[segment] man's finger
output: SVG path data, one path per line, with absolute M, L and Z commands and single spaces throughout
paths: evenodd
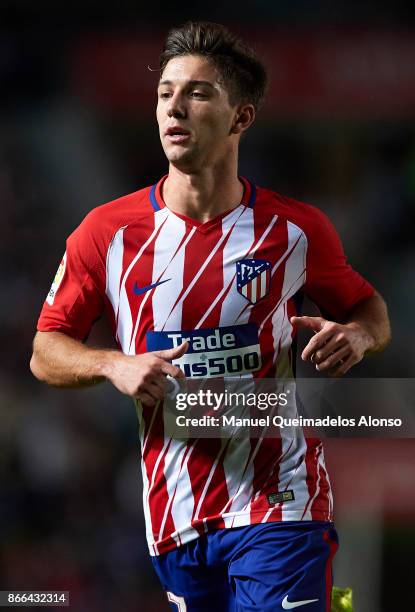
M 345 347 L 349 346 L 344 336 L 339 338 L 339 334 L 334 334 L 331 339 L 326 342 L 323 347 L 319 349 L 314 355 L 314 362 L 318 364 L 324 361 L 337 351 Z
M 185 374 L 184 373 L 179 367 L 172 364 L 168 362 L 164 362 L 161 366 L 161 370 L 164 374 L 169 375 L 174 378 L 185 378 Z
M 340 363 L 335 367 L 328 371 L 329 376 L 334 378 L 342 376 L 347 373 L 347 372 L 356 362 L 356 361 L 352 356 L 347 359 L 341 363 Z
M 350 347 L 346 346 L 329 355 L 325 360 L 316 363 L 316 369 L 319 371 L 324 371 L 336 368 L 343 363 L 349 358 L 350 354 Z
M 154 382 L 148 383 L 147 384 L 145 388 L 145 392 L 149 394 L 155 401 L 163 399 L 165 394 L 165 388 L 155 380 Z
M 299 316 L 294 316 L 290 318 L 291 324 L 296 326 L 300 328 L 309 329 L 313 330 L 315 333 L 321 331 L 326 321 L 324 318 L 320 317 L 303 316 L 297 317 Z
M 333 330 L 327 326 L 326 328 L 319 332 L 314 335 L 310 340 L 304 349 L 302 353 L 301 358 L 305 361 L 309 359 L 313 356 L 315 352 L 324 347 L 331 339 L 333 335 Z
M 170 349 L 166 349 L 152 352 L 153 354 L 165 360 L 170 361 L 178 358 L 182 356 L 187 351 L 189 347 L 189 342 L 185 341 L 178 346 L 174 348 Z
M 156 405 L 157 401 L 149 394 L 145 392 L 140 392 L 135 395 L 135 396 L 141 403 L 143 405 L 148 407 L 152 407 Z

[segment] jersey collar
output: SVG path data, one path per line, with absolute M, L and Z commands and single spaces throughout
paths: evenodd
M 153 208 L 156 211 L 166 207 L 166 205 L 161 195 L 162 186 L 169 174 L 166 174 L 155 184 L 151 187 L 149 195 L 150 201 Z M 256 186 L 243 176 L 238 176 L 239 180 L 242 182 L 244 189 L 240 204 L 244 205 L 250 208 L 253 208 L 256 198 Z M 197 225 L 200 222 L 194 221 Z M 228 214 L 229 211 L 222 214 Z

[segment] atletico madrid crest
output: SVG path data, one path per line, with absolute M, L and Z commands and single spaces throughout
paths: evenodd
M 265 260 L 259 259 L 244 259 L 236 262 L 237 274 L 237 289 L 239 293 L 247 299 L 250 303 L 254 304 L 267 295 L 269 292 L 271 284 L 271 263 Z

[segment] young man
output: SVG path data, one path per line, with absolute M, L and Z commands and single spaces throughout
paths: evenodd
M 320 440 L 298 437 L 289 441 L 278 438 L 226 440 L 208 439 L 177 440 L 165 434 L 162 401 L 168 376 L 178 378 L 216 375 L 218 364 L 239 364 L 236 374 L 251 378 L 292 376 L 293 369 L 291 347 L 296 325 L 316 332 L 301 355 L 320 371 L 337 377 L 344 374 L 367 353 L 381 350 L 389 340 L 389 327 L 384 300 L 346 262 L 338 236 L 326 217 L 317 209 L 255 186 L 238 175 L 238 148 L 241 135 L 251 126 L 265 89 L 267 74 L 255 54 L 219 24 L 190 23 L 169 33 L 161 56 L 157 114 L 162 146 L 169 162 L 169 173 L 156 184 L 93 210 L 67 240 L 67 249 L 40 316 L 31 367 L 38 379 L 57 386 L 82 386 L 108 380 L 121 392 L 136 398 L 139 415 L 147 538 L 154 565 L 174 610 L 251 610 L 272 611 L 305 607 L 308 612 L 330 611 L 331 563 L 338 543 L 332 521 L 332 498 Z M 121 351 L 95 350 L 82 344 L 95 320 L 105 311 Z M 306 293 L 331 318 L 295 316 L 298 293 Z M 229 375 L 228 365 L 222 365 L 221 374 Z M 202 350 L 195 337 L 206 340 Z M 242 359 L 248 348 L 252 359 Z

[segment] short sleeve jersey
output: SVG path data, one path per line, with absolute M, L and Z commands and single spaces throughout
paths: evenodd
M 256 186 L 241 177 L 245 192 L 240 204 L 204 224 L 171 211 L 161 198 L 164 176 L 158 183 L 94 209 L 68 239 L 66 251 L 40 315 L 38 331 L 59 331 L 83 342 L 96 319 L 106 313 L 120 349 L 128 356 L 179 345 L 184 337 L 189 340 L 189 351 L 175 362 L 189 378 L 232 375 L 256 378 L 293 376 L 293 329 L 289 318 L 297 313 L 298 296 L 306 294 L 331 319 L 343 322 L 355 305 L 373 295 L 375 289 L 347 263 L 339 237 L 328 219 L 319 209 Z M 162 554 L 210 530 L 270 521 L 332 519 L 332 495 L 320 439 L 300 437 L 290 441 L 278 438 L 228 440 L 210 439 L 183 440 L 170 437 L 165 430 L 161 403 L 151 410 L 138 404 L 147 541 L 152 555 Z M 293 493 L 285 499 L 278 494 L 288 490 Z

